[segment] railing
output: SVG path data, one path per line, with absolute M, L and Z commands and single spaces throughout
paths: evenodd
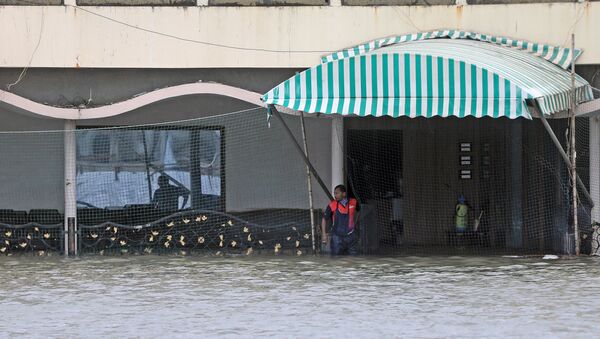
M 299 254 L 305 253 L 311 247 L 310 228 L 309 224 L 295 223 L 287 223 L 276 225 L 266 226 L 254 224 L 230 214 L 209 210 L 193 210 L 177 213 L 144 225 L 124 225 L 111 222 L 107 222 L 97 225 L 79 225 L 79 244 L 81 253 L 96 253 L 100 254 L 119 253 L 130 253 L 143 254 L 173 252 L 184 254 L 194 251 L 218 253 L 250 254 L 256 251 L 262 252 L 281 253 L 285 251 L 290 253 Z
M 8 255 L 29 253 L 42 256 L 53 253 L 59 254 L 63 252 L 64 244 L 64 237 L 63 224 L 56 224 L 48 225 L 32 222 L 21 225 L 13 225 L 0 223 L 0 254 Z
M 106 222 L 95 225 L 79 225 L 78 238 L 78 249 L 80 254 L 154 254 L 167 253 L 188 254 L 194 252 L 221 254 L 284 253 L 298 255 L 309 253 L 312 244 L 310 226 L 302 220 L 274 225 L 260 225 L 252 223 L 230 214 L 209 210 L 192 210 L 176 213 L 144 225 L 126 225 L 113 222 Z M 64 248 L 64 237 L 63 224 L 46 225 L 38 223 L 30 223 L 19 225 L 0 223 L 0 254 L 9 255 L 21 254 L 50 255 L 62 253 Z

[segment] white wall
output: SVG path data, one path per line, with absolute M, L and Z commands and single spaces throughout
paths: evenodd
M 278 53 L 218 47 L 175 39 L 134 29 L 71 7 L 55 6 L 0 6 L 0 67 L 25 67 L 31 58 L 31 67 L 166 68 L 240 67 L 308 67 L 317 63 L 321 55 L 373 39 L 410 32 L 440 29 L 463 29 L 551 44 L 568 46 L 571 30 L 576 34 L 577 46 L 585 51 L 580 60 L 582 64 L 600 64 L 600 46 L 597 42 L 600 18 L 600 2 L 575 3 L 547 3 L 499 5 L 437 6 L 356 6 L 220 7 L 83 7 L 83 9 L 136 26 L 193 40 L 246 48 L 254 48 L 283 51 Z M 306 53 L 285 52 L 290 51 L 313 51 Z
M 101 120 L 79 121 L 78 126 L 107 126 L 154 123 L 204 117 L 206 119 L 190 122 L 183 122 L 179 124 L 225 126 L 226 160 L 226 202 L 228 211 L 270 208 L 308 208 L 305 166 L 278 121 L 272 117 L 271 128 L 267 127 L 266 110 L 262 109 L 220 117 L 207 118 L 213 112 L 219 113 L 235 111 L 250 106 L 236 100 L 213 96 L 209 97 L 190 96 L 162 102 L 119 116 Z M 63 133 L 47 133 L 0 134 L 0 208 L 27 210 L 34 208 L 50 208 L 63 209 Z M 331 165 L 331 130 L 330 119 L 326 117 L 312 117 L 306 119 L 310 153 L 311 159 L 327 185 L 331 185 L 330 179 Z M 58 120 L 42 120 L 7 111 L 0 111 L 0 127 L 11 121 L 6 128 L 11 130 L 62 129 L 62 122 Z M 315 203 L 317 208 L 324 208 L 327 202 L 326 196 L 314 181 Z M 286 117 L 300 141 L 299 117 Z

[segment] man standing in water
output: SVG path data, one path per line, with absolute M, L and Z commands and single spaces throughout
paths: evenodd
M 337 185 L 334 190 L 334 196 L 335 200 L 330 202 L 325 212 L 322 222 L 322 243 L 327 244 L 330 240 L 331 252 L 332 255 L 336 255 L 345 254 L 354 255 L 358 254 L 358 244 L 357 225 L 360 207 L 357 201 L 352 198 L 348 199 L 345 185 Z M 331 230 L 330 236 L 327 231 L 327 225 L 330 221 L 332 225 Z

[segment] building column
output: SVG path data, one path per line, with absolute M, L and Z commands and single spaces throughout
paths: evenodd
M 65 255 L 77 255 L 77 223 L 76 219 L 77 215 L 77 201 L 76 178 L 76 120 L 65 120 L 64 129 L 64 203 L 64 249 Z
M 331 176 L 332 194 L 334 187 L 341 184 L 345 184 L 344 177 L 344 153 L 343 149 L 344 141 L 344 134 L 343 117 L 334 115 L 332 118 L 332 127 L 331 140 L 332 144 L 331 153 L 331 160 L 332 158 L 331 169 L 332 171 Z

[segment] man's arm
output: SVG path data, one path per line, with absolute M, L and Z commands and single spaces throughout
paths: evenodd
M 187 188 L 183 186 L 179 186 L 178 199 L 179 199 L 179 196 L 183 197 L 183 201 L 181 206 L 182 210 L 186 205 L 188 201 L 190 193 L 190 192 Z M 178 202 L 179 205 L 179 200 Z
M 178 195 L 181 196 L 185 197 L 189 195 L 190 193 L 190 192 L 187 188 L 180 186 L 178 186 Z

